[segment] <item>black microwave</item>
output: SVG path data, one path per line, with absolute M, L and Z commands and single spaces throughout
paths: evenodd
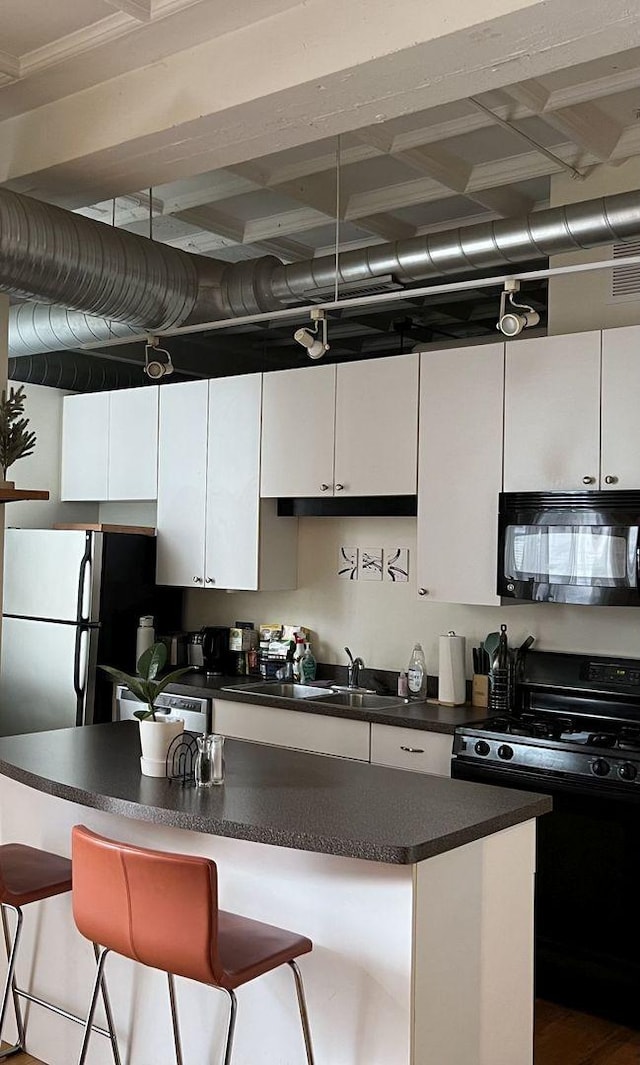
M 498 594 L 505 599 L 589 605 L 640 606 L 640 491 L 594 491 L 577 493 L 502 493 L 499 498 Z

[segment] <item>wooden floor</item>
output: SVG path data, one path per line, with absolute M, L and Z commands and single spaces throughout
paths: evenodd
M 640 1033 L 588 1015 L 583 1014 L 549 1003 L 537 1001 L 536 1013 L 535 1065 L 640 1065 Z M 13 1056 L 7 1060 L 14 1065 L 45 1065 L 37 1059 L 27 1054 Z

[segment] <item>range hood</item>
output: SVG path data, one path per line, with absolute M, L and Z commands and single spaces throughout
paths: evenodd
M 315 517 L 362 517 L 417 516 L 417 495 L 394 495 L 396 496 L 334 497 L 310 497 L 278 498 L 277 503 L 277 516 Z

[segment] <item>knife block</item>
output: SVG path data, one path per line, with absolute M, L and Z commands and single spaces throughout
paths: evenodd
M 489 677 L 485 674 L 474 674 L 472 678 L 472 695 L 471 702 L 473 706 L 484 707 L 488 707 L 489 697 Z

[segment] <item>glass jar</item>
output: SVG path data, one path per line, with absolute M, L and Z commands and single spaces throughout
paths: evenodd
M 198 735 L 197 740 L 198 749 L 195 766 L 195 782 L 197 787 L 206 787 L 223 784 L 224 780 L 224 737 L 216 734 Z

